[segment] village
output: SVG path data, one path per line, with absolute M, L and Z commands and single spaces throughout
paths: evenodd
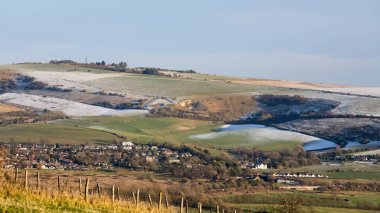
M 212 166 L 208 160 L 202 159 L 200 155 L 185 148 L 172 148 L 148 144 L 139 144 L 129 141 L 125 141 L 106 144 L 84 144 L 80 145 L 56 144 L 0 143 L 0 149 L 6 150 L 6 158 L 2 160 L 4 169 L 12 169 L 16 168 L 23 169 L 54 170 L 102 171 L 109 172 L 113 172 L 118 168 L 123 168 L 131 170 L 150 171 L 161 173 L 170 174 L 177 177 L 188 178 L 204 178 L 216 181 L 222 181 L 230 179 L 238 179 L 255 180 L 260 179 L 266 182 L 275 182 L 287 185 L 300 185 L 303 179 L 322 179 L 329 178 L 328 175 L 309 172 L 294 172 L 285 168 L 278 170 L 265 163 L 263 158 L 255 158 L 239 161 L 235 166 L 237 173 L 228 175 L 228 168 L 222 168 L 216 165 Z M 328 161 L 322 161 L 321 164 L 336 165 L 340 165 L 346 162 L 359 162 L 372 163 L 376 162 L 378 156 L 366 155 L 348 155 L 345 157 L 340 156 Z
M 129 168 L 138 168 L 148 163 L 152 164 L 165 163 L 169 164 L 180 163 L 181 160 L 192 156 L 191 153 L 178 151 L 167 148 L 151 145 L 137 145 L 129 141 L 125 141 L 117 144 L 101 145 L 72 145 L 50 144 L 23 144 L 1 143 L 0 148 L 5 148 L 7 151 L 7 156 L 4 160 L 3 168 L 7 169 L 18 168 L 56 170 L 78 170 L 87 171 L 91 170 L 106 171 L 114 171 L 114 165 Z

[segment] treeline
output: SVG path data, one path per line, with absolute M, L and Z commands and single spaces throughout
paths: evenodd
M 0 113 L 0 126 L 5 126 L 13 124 L 31 123 L 44 122 L 52 120 L 63 119 L 67 119 L 68 117 L 61 112 L 54 112 L 46 110 L 42 111 L 32 111 L 27 109 L 23 111 L 14 112 Z
M 59 61 L 53 60 L 48 63 L 53 64 L 66 64 L 79 66 L 89 68 L 98 69 L 102 69 L 117 72 L 126 72 L 139 74 L 156 75 L 171 77 L 178 77 L 177 73 L 173 75 L 167 74 L 163 73 L 165 72 L 186 73 L 196 73 L 196 71 L 192 70 L 172 70 L 159 68 L 151 67 L 140 67 L 130 68 L 126 62 L 113 63 L 107 64 L 104 60 L 100 62 L 88 63 L 80 63 L 70 60 L 63 60 Z
M 268 165 L 268 167 L 275 168 L 296 168 L 302 166 L 306 166 L 310 165 L 319 164 L 320 160 L 317 155 L 313 152 L 306 152 L 302 146 L 298 146 L 293 149 L 286 148 L 282 150 L 276 151 L 265 151 L 259 150 L 255 148 L 240 148 L 231 150 L 229 151 L 242 161 L 246 161 L 253 162 L 257 164 L 263 163 Z
M 297 105 L 306 103 L 309 99 L 298 95 L 291 96 L 287 95 L 275 95 L 268 94 L 264 95 L 261 95 L 256 98 L 261 104 L 264 104 L 268 106 L 287 105 Z

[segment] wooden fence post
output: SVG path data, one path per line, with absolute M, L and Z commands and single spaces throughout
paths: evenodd
M 25 168 L 25 180 L 24 187 L 25 185 L 25 190 L 28 190 L 28 172 Z
M 190 213 L 187 211 L 189 210 L 188 201 L 187 199 L 186 202 L 186 213 Z
M 96 186 L 97 186 L 97 191 L 99 198 L 101 195 L 100 184 L 98 182 Z
M 136 206 L 140 205 L 139 204 L 139 203 L 140 189 L 137 189 L 136 200 Z
M 79 194 L 82 195 L 82 180 L 83 179 L 79 178 Z
M 168 198 L 165 194 L 165 200 L 166 208 L 169 208 L 169 205 Z
M 135 204 L 137 203 L 135 192 L 133 192 L 132 195 L 133 195 L 133 199 Z
M 216 213 L 219 213 L 219 206 L 217 204 L 216 209 Z
M 85 199 L 87 203 L 89 199 L 89 178 L 86 178 L 85 189 Z
M 198 213 L 202 213 L 202 204 L 200 201 L 198 204 Z
M 17 166 L 15 169 L 15 175 L 14 180 L 16 184 L 18 180 L 18 170 L 19 170 Z
M 152 204 L 152 199 L 150 194 L 148 194 L 149 202 L 150 202 L 150 206 L 152 206 L 153 202 Z
M 159 202 L 158 209 L 160 210 L 161 209 L 162 201 L 162 192 L 160 192 L 159 197 Z
M 40 173 L 37 173 L 37 190 L 41 189 L 40 188 Z
M 58 174 L 57 182 L 57 186 L 59 194 L 61 192 L 60 181 L 61 183 L 60 178 L 60 177 Z
M 120 200 L 121 200 L 120 192 L 120 188 L 118 186 L 117 189 L 117 199 Z
M 183 211 L 184 199 L 182 196 L 181 200 L 180 209 L 180 213 L 183 213 Z
M 112 203 L 114 203 L 115 199 L 115 185 L 112 185 Z

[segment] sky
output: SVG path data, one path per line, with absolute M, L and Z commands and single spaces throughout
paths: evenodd
M 6 64 L 22 62 L 47 62 L 52 59 L 71 59 L 83 63 L 86 56 L 90 62 L 98 61 L 115 62 L 126 61 L 131 67 L 144 66 L 174 69 L 191 69 L 204 73 L 261 78 L 330 83 L 364 86 L 380 86 L 380 1 L 376 0 L 242 0 L 105 0 L 66 0 L 62 1 L 42 0 L 0 0 L 0 64 Z

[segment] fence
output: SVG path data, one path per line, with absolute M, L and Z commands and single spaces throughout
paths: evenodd
M 89 177 L 84 179 L 78 178 L 78 183 L 71 183 L 71 185 L 78 185 L 75 188 L 71 187 L 67 184 L 62 176 L 58 175 L 56 178 L 55 186 L 50 185 L 45 188 L 58 193 L 68 192 L 73 193 L 75 192 L 81 196 L 86 202 L 90 202 L 91 196 L 97 196 L 100 198 L 104 196 L 110 197 L 113 204 L 116 200 L 121 201 L 132 201 L 135 206 L 137 207 L 143 202 L 147 203 L 152 208 L 156 208 L 159 210 L 164 208 L 169 209 L 169 208 L 174 209 L 175 212 L 184 213 L 189 213 L 189 210 L 196 207 L 198 213 L 206 212 L 226 213 L 230 212 L 233 213 L 237 213 L 237 209 L 221 209 L 219 205 L 213 206 L 209 205 L 207 209 L 203 207 L 202 202 L 198 202 L 196 206 L 189 206 L 189 202 L 183 197 L 181 197 L 176 200 L 169 200 L 168 196 L 161 192 L 157 195 L 153 195 L 149 193 L 145 193 L 138 189 L 128 196 L 127 192 L 123 194 L 120 187 L 112 185 L 111 189 L 104 187 L 98 182 L 92 182 Z M 20 172 L 18 168 L 15 168 L 14 173 L 14 178 L 13 183 L 24 188 L 26 190 L 45 190 L 41 182 L 41 176 L 38 171 L 31 175 L 28 170 L 24 170 L 23 177 L 20 177 Z M 36 180 L 34 186 L 30 182 L 30 176 L 35 175 Z

